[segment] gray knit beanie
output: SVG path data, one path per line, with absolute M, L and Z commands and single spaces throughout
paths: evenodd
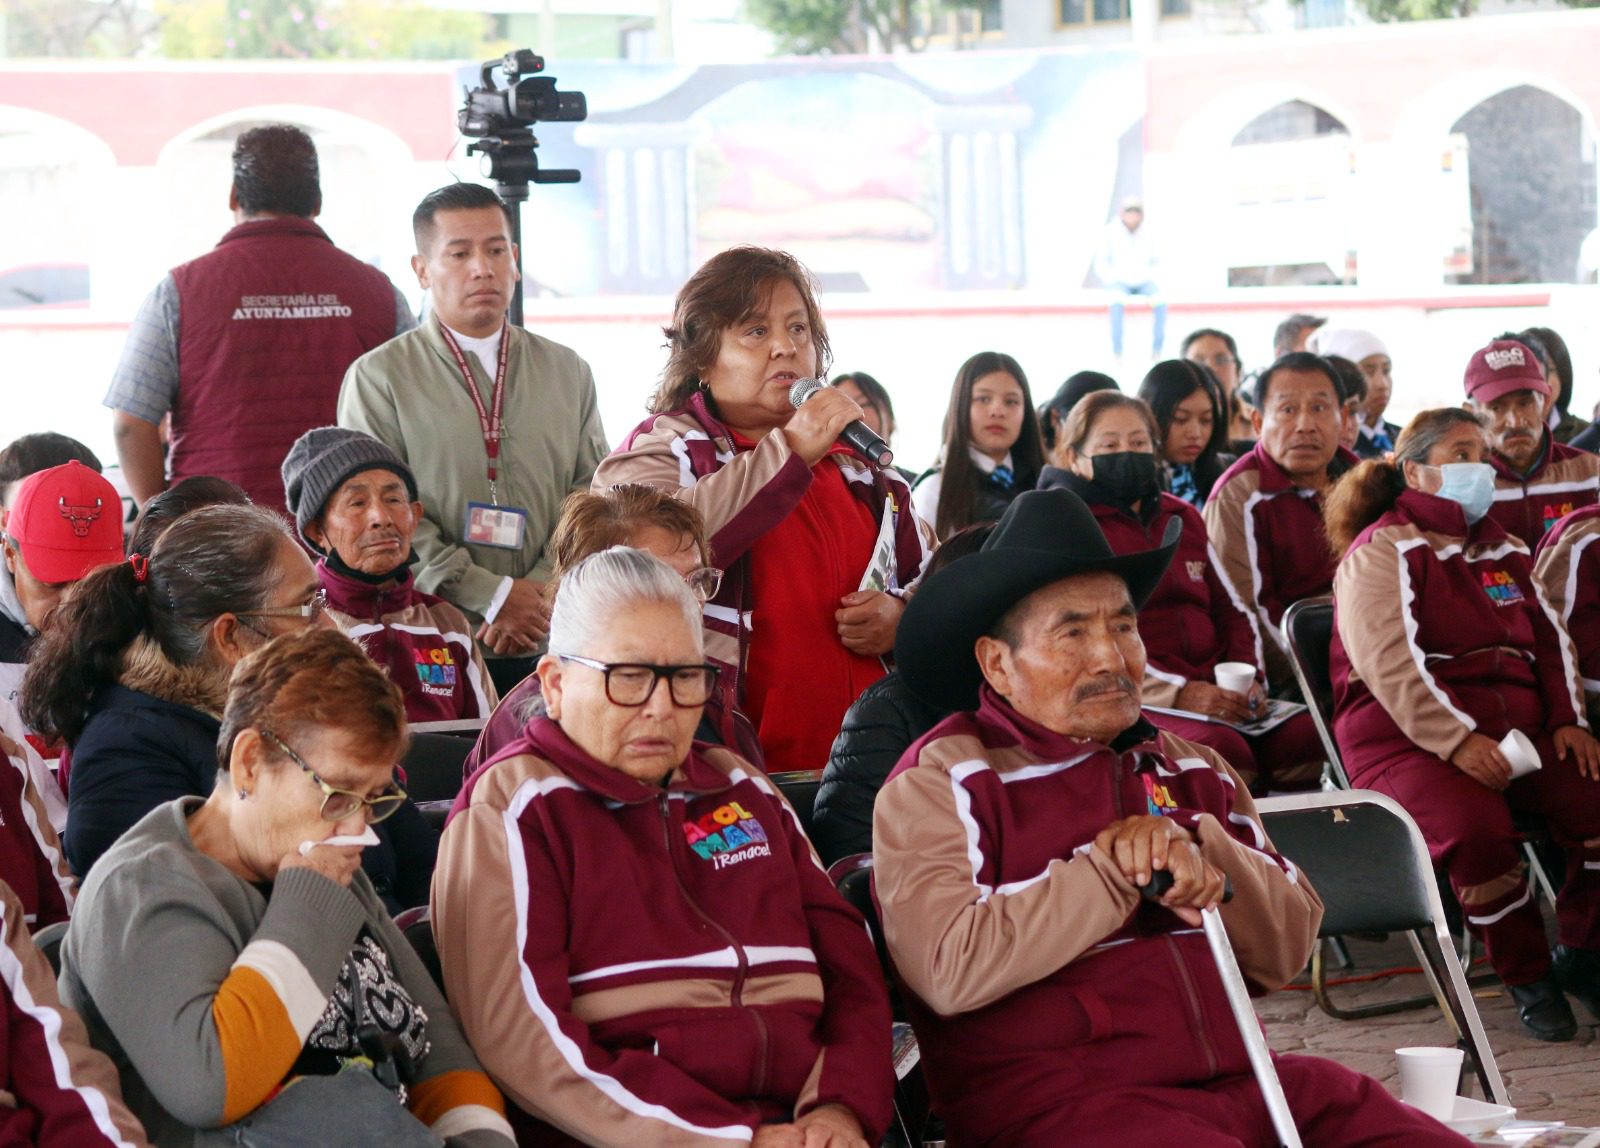
M 372 469 L 390 470 L 404 479 L 412 502 L 418 499 L 417 485 L 411 469 L 391 448 L 373 436 L 358 430 L 329 426 L 309 430 L 293 444 L 281 467 L 288 511 L 293 516 L 300 535 L 305 539 L 307 527 L 321 516 L 328 501 L 344 482 L 358 473 Z

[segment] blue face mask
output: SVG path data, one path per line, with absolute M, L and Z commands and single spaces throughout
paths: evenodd
M 1495 471 L 1488 463 L 1447 463 L 1437 467 L 1441 475 L 1441 485 L 1436 495 L 1459 504 L 1469 525 L 1475 524 L 1487 514 L 1493 502 L 1495 486 Z

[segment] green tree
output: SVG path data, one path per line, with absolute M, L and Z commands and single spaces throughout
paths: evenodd
M 1476 0 L 1359 0 L 1362 9 L 1377 23 L 1453 18 L 1471 15 L 1476 5 Z M 1589 3 L 1600 3 L 1600 0 L 1580 0 Z M 1563 0 L 1569 4 L 1573 0 Z
M 4 0 L 0 5 L 0 28 L 4 28 L 0 44 L 0 56 L 19 58 L 56 57 L 120 57 L 133 55 L 149 32 L 154 21 L 136 0 Z
M 899 48 L 918 51 L 926 47 L 930 31 L 942 31 L 944 19 L 950 12 L 975 11 L 984 6 L 981 0 L 792 0 L 746 0 L 749 19 L 775 36 L 781 51 L 796 54 L 861 53 Z
M 398 0 L 159 0 L 155 6 L 160 19 L 160 54 L 169 58 L 316 59 L 357 58 L 379 59 L 416 58 L 449 59 L 492 55 L 504 49 L 490 42 L 491 25 L 488 16 L 476 13 L 441 11 Z

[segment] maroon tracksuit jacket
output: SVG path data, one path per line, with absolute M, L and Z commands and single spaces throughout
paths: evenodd
M 1210 539 L 1225 574 L 1240 599 L 1254 609 L 1256 621 L 1266 638 L 1267 671 L 1274 687 L 1291 680 L 1279 626 L 1284 612 L 1295 601 L 1329 593 L 1335 562 L 1329 551 L 1322 518 L 1322 494 L 1295 486 L 1287 474 L 1259 443 L 1227 470 L 1214 486 L 1203 511 Z M 1336 477 L 1360 460 L 1341 447 L 1329 467 L 1330 477 Z
M 1536 580 L 1527 546 L 1488 516 L 1469 529 L 1457 503 L 1407 489 L 1392 509 L 1359 535 L 1339 565 L 1335 578 L 1336 630 L 1330 658 L 1335 691 L 1334 730 L 1353 784 L 1394 795 L 1418 821 L 1436 861 L 1446 867 L 1469 921 L 1480 930 L 1496 971 L 1510 984 L 1526 984 L 1549 973 L 1549 957 L 1537 903 L 1525 876 L 1511 809 L 1538 813 L 1567 851 L 1567 875 L 1557 903 L 1561 941 L 1579 948 L 1600 948 L 1600 850 L 1582 844 L 1600 835 L 1600 783 L 1582 778 L 1573 759 L 1559 760 L 1551 737 L 1556 730 L 1584 722 L 1574 645 Z M 1544 766 L 1498 793 L 1473 779 L 1448 760 L 1472 732 L 1499 741 L 1514 727 L 1532 738 Z
M 839 896 L 773 784 L 734 754 L 698 743 L 668 786 L 647 785 L 592 759 L 549 718 L 536 718 L 502 756 L 471 779 L 442 838 L 433 899 L 434 927 L 452 1005 L 484 1067 L 508 1095 L 522 1145 L 632 1144 L 679 1148 L 727 1148 L 764 1122 L 785 1122 L 830 1102 L 849 1107 L 876 1145 L 889 1120 L 893 1082 L 887 990 L 863 921 Z
M 1305 966 L 1323 910 L 1318 896 L 1266 838 L 1248 794 L 1209 751 L 1139 723 L 1108 746 L 1059 735 L 1019 714 L 985 686 L 978 711 L 951 716 L 909 749 L 878 796 L 874 813 L 875 886 L 888 945 L 906 995 L 936 1109 L 959 1148 L 1132 1148 L 1222 1142 L 1223 1133 L 1249 1145 L 1277 1144 L 1204 934 L 1165 908 L 1146 904 L 1094 839 L 1111 822 L 1138 814 L 1170 817 L 1194 834 L 1203 856 L 1230 876 L 1236 895 L 1222 910 L 1245 978 L 1259 991 L 1276 989 Z M 1331 1062 L 1284 1055 L 1276 1058 L 1295 1117 L 1325 1145 L 1462 1145 L 1464 1141 L 1394 1100 L 1379 1085 Z
M 1496 471 L 1494 502 L 1489 515 L 1509 533 L 1521 539 L 1531 550 L 1557 521 L 1574 510 L 1600 502 L 1600 456 L 1559 443 L 1546 430 L 1540 454 L 1529 475 L 1518 475 L 1498 454 L 1491 454 L 1488 460 Z
M 1547 531 L 1536 550 L 1536 574 L 1552 607 L 1560 614 L 1576 649 L 1585 693 L 1592 702 L 1600 692 L 1600 549 L 1593 545 L 1600 536 L 1600 504 L 1584 506 L 1563 517 Z

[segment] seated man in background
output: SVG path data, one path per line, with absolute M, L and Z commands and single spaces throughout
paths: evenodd
M 13 890 L 0 883 L 0 1004 L 4 1011 L 4 1040 L 0 1042 L 0 1143 L 16 1148 L 145 1148 L 149 1143 L 138 1121 L 123 1103 L 116 1068 L 106 1056 L 91 1046 L 81 1018 L 60 1002 L 55 974 L 46 958 L 32 942 L 22 906 Z
M 0 699 L 17 706 L 32 643 L 68 589 L 95 568 L 122 561 L 121 501 L 112 484 L 91 467 L 74 460 L 28 476 L 11 491 L 4 538 L 5 573 L 0 576 L 0 633 L 6 636 L 0 640 Z M 67 809 L 64 797 L 48 769 L 40 769 L 34 780 L 58 834 L 64 830 Z M 24 725 L 19 729 L 46 762 L 59 758 L 63 746 Z
M 1274 990 L 1302 969 L 1316 939 L 1322 903 L 1295 869 L 1272 850 L 1248 794 L 1217 755 L 1149 726 L 1139 711 L 1145 661 L 1136 611 L 1158 585 L 1176 548 L 1176 530 L 1159 549 L 1114 556 L 1084 502 L 1064 489 L 1019 495 L 982 551 L 928 579 L 909 604 L 896 644 L 899 668 L 919 694 L 957 711 L 909 751 L 879 795 L 874 820 L 875 882 L 887 943 L 906 995 L 936 1109 L 964 1148 L 1074 1148 L 1277 1143 L 1199 920 L 1231 880 L 1234 897 L 1222 910 L 1244 975 L 1258 992 Z M 1327 1060 L 1284 1054 L 1274 1058 L 1297 1125 L 1316 1130 L 1316 1145 L 1465 1145 L 1465 1140 L 1391 1097 L 1380 1084 Z M 1170 871 L 1175 883 L 1158 903 L 1144 903 L 1139 890 L 1157 869 Z
M 1530 346 L 1510 339 L 1496 339 L 1471 357 L 1464 378 L 1468 406 L 1488 424 L 1492 451 L 1488 461 L 1496 471 L 1494 502 L 1489 514 L 1501 527 L 1533 549 L 1560 518 L 1578 508 L 1600 502 L 1600 457 L 1555 441 L 1546 423 L 1546 414 L 1554 399 L 1538 354 Z
M 64 435 L 49 432 L 21 436 L 0 450 L 0 526 L 4 526 L 5 512 L 13 505 L 22 481 L 32 475 L 76 460 L 99 475 L 103 467 L 93 452 L 76 440 Z M 37 630 L 20 598 L 9 557 L 0 574 L 0 696 L 16 705 L 25 659 L 24 649 Z
M 456 606 L 416 588 L 410 567 L 417 559 L 410 542 L 423 513 L 412 471 L 386 444 L 361 431 L 330 426 L 309 430 L 293 444 L 281 470 L 288 508 L 304 541 L 321 556 L 315 570 L 339 626 L 387 670 L 404 695 L 409 722 L 486 719 L 498 701 L 495 688 L 474 642 L 470 623 Z
M 1344 395 L 1335 372 L 1324 359 L 1310 353 L 1290 353 L 1265 370 L 1257 381 L 1253 419 L 1259 441 L 1254 449 L 1239 459 L 1216 483 L 1203 511 L 1210 540 L 1220 559 L 1222 572 L 1270 639 L 1264 643 L 1268 681 L 1275 693 L 1285 690 L 1291 679 L 1280 622 L 1287 607 L 1297 600 L 1330 592 L 1335 561 L 1328 549 L 1322 519 L 1323 498 L 1333 482 L 1359 460 L 1339 445 Z

